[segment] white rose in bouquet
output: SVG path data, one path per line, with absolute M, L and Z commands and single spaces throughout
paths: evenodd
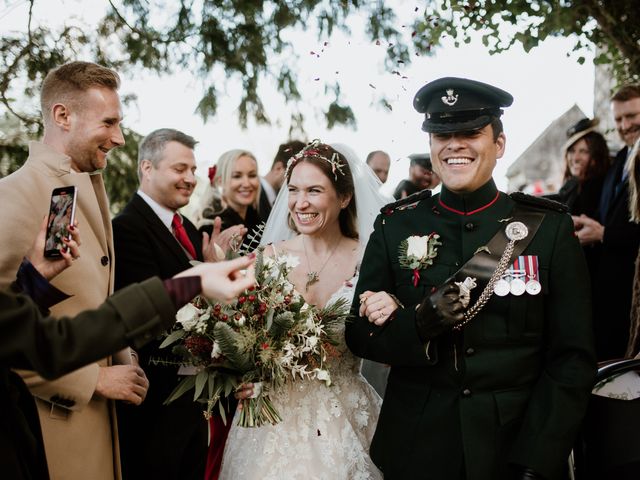
M 192 304 L 188 303 L 179 310 L 176 315 L 177 323 L 181 324 L 184 330 L 188 332 L 195 328 L 198 325 L 202 311 L 196 307 Z
M 220 357 L 222 353 L 218 342 L 216 341 L 214 341 L 211 353 L 211 357 L 212 359 L 216 359 Z

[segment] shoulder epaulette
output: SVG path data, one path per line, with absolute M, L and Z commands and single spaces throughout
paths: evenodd
M 518 203 L 536 208 L 556 211 L 562 213 L 568 213 L 568 207 L 563 203 L 553 200 L 547 198 L 529 195 L 521 192 L 514 192 L 509 194 L 510 198 Z
M 380 212 L 384 214 L 389 214 L 396 210 L 401 210 L 409 207 L 415 204 L 424 199 L 429 198 L 433 195 L 430 189 L 425 189 L 411 195 L 388 204 L 381 208 Z

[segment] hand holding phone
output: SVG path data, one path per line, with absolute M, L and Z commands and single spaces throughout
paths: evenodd
M 71 229 L 70 227 L 71 239 L 65 242 L 65 248 L 60 250 L 61 256 L 56 258 L 44 258 L 44 249 L 46 233 L 48 222 L 48 217 L 43 216 L 40 230 L 32 246 L 25 256 L 39 273 L 48 280 L 51 280 L 67 268 L 73 264 L 73 261 L 80 257 L 80 230 L 76 221 Z
M 77 187 L 73 186 L 55 188 L 52 192 L 50 207 L 47 222 L 47 228 L 46 239 L 44 249 L 44 256 L 48 258 L 57 258 L 62 256 L 61 251 L 65 246 L 63 239 L 70 239 L 69 226 L 74 224 L 75 219 L 75 215 L 77 191 Z

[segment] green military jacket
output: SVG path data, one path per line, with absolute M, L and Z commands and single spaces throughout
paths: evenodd
M 546 216 L 523 255 L 538 256 L 541 294 L 493 296 L 478 315 L 459 332 L 449 331 L 423 345 L 415 328 L 415 308 L 434 288 L 447 280 L 503 227 L 517 202 L 499 191 L 492 180 L 471 195 L 459 196 L 443 187 L 440 194 L 378 215 L 363 260 L 354 299 L 365 290 L 394 293 L 403 305 L 391 321 L 378 328 L 362 316 L 347 325 L 346 342 L 357 356 L 392 365 L 387 390 L 370 452 L 373 460 L 388 479 L 495 480 L 507 478 L 508 463 L 526 466 L 550 479 L 561 478 L 578 427 L 585 411 L 595 373 L 589 280 L 581 247 L 575 237 L 571 218 L 565 213 L 541 206 L 520 206 L 542 209 Z M 399 265 L 399 245 L 408 236 L 438 233 L 440 242 L 433 264 L 420 271 L 417 286 L 412 271 Z M 472 291 L 471 304 L 475 302 L 484 284 Z M 353 307 L 356 317 L 358 302 Z

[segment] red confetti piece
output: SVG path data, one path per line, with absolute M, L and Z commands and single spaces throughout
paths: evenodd
M 411 35 L 413 37 L 415 37 L 417 35 L 417 31 L 413 31 Z

